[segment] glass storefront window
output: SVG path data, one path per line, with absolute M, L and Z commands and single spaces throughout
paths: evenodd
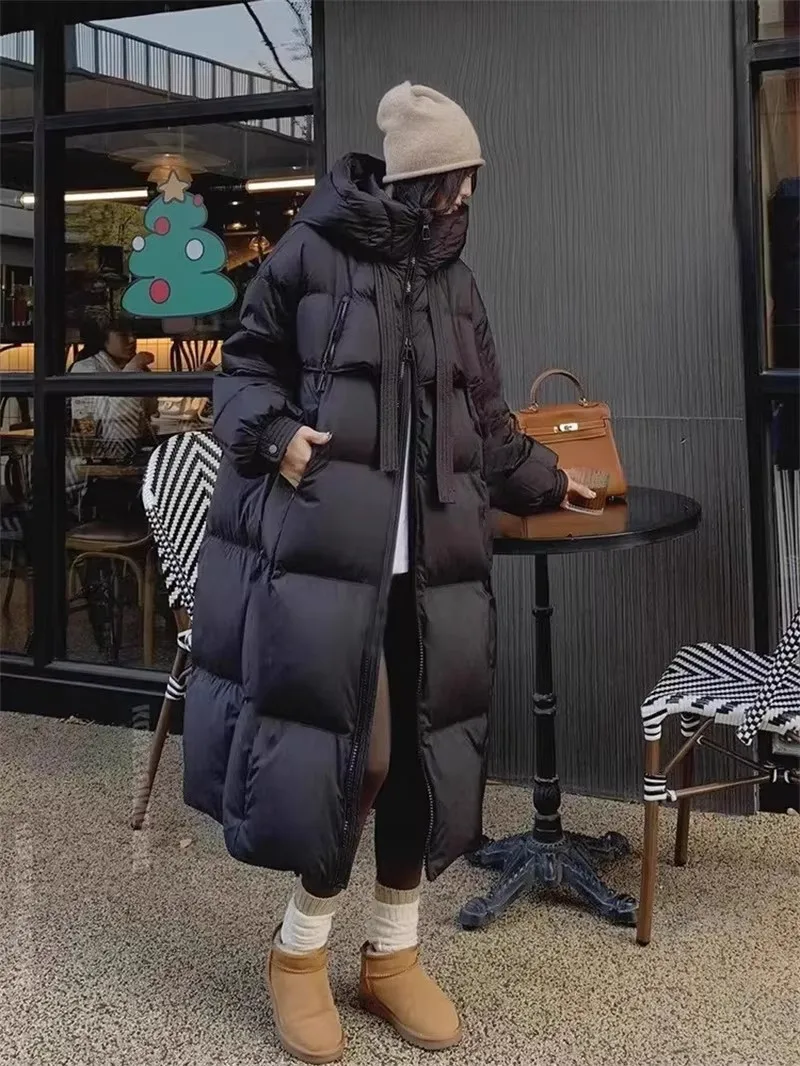
M 22 32 L 10 33 L 0 35 L 0 119 L 30 118 L 33 114 L 33 68 L 34 36 L 31 30 Z
M 33 575 L 31 543 L 33 426 L 31 397 L 4 396 L 0 400 L 0 594 L 3 600 L 0 615 L 0 648 L 3 652 L 24 653 L 28 652 L 33 630 Z
M 67 652 L 69 659 L 134 667 L 169 669 L 174 653 L 176 626 L 168 605 L 155 550 L 141 502 L 141 485 L 147 461 L 154 448 L 175 433 L 209 430 L 211 423 L 211 403 L 207 397 L 161 397 L 73 396 L 68 404 L 65 455 L 66 562 L 68 615 Z
M 776 544 L 779 620 L 780 631 L 785 630 L 800 603 L 800 399 L 796 396 L 789 396 L 772 404 L 771 447 L 773 476 L 774 522 Z
M 763 228 L 765 243 L 763 261 L 766 295 L 767 366 L 779 368 L 797 368 L 800 364 L 800 70 L 792 69 L 763 75 L 759 97 L 759 133 Z
M 0 372 L 21 371 L 32 372 L 33 334 L 33 256 L 34 216 L 30 205 L 25 206 L 25 197 L 31 195 L 33 174 L 32 144 L 28 142 L 9 142 L 0 144 Z
M 246 8 L 240 4 L 208 4 L 189 10 L 110 19 L 65 28 L 66 105 L 68 110 L 103 109 L 157 103 L 178 99 L 201 99 L 251 95 L 312 87 L 311 0 L 256 0 Z M 277 60 L 264 39 L 265 35 L 274 47 Z
M 800 604 L 800 396 L 789 396 L 772 403 L 772 416 L 770 428 L 773 489 L 772 496 L 774 538 L 777 619 L 778 634 L 785 632 Z M 796 735 L 791 734 L 783 738 L 773 737 L 773 752 L 800 757 L 800 741 Z
M 65 368 L 69 371 L 75 359 L 94 354 L 105 346 L 105 331 L 114 326 L 133 337 L 139 350 L 150 353 L 148 368 L 158 371 L 200 370 L 219 363 L 221 342 L 237 327 L 241 296 L 261 263 L 289 225 L 314 183 L 314 152 L 308 125 L 296 118 L 295 136 L 280 134 L 255 122 L 231 122 L 120 133 L 91 134 L 67 137 L 65 158 L 66 214 L 65 314 L 66 336 Z
M 769 39 L 790 37 L 800 35 L 800 0 L 758 0 L 758 39 Z
M 36 428 L 48 453 L 54 437 L 65 441 L 63 489 L 58 489 L 58 520 L 32 537 L 33 396 L 0 396 L 0 648 L 5 652 L 34 654 L 38 658 L 168 670 L 174 654 L 176 621 L 170 612 L 141 501 L 142 481 L 148 458 L 161 441 L 174 434 L 211 427 L 210 379 L 202 376 L 219 367 L 223 342 L 237 327 L 243 291 L 290 224 L 315 183 L 314 119 L 310 115 L 265 116 L 273 107 L 254 112 L 252 98 L 269 96 L 286 107 L 287 92 L 312 89 L 311 0 L 254 0 L 249 3 L 107 5 L 107 19 L 71 25 L 32 16 L 46 53 L 64 43 L 64 110 L 73 113 L 51 122 L 41 141 L 46 188 L 55 197 L 65 197 L 63 253 L 57 240 L 46 265 L 49 282 L 43 291 L 34 292 L 34 221 L 41 204 L 33 193 L 34 30 L 0 35 L 0 120 L 23 120 L 4 130 L 0 151 L 0 373 L 32 373 L 41 353 L 34 350 L 34 310 L 64 333 L 63 383 L 47 378 L 29 387 L 53 414 Z M 135 395 L 92 396 L 92 374 L 124 373 L 126 370 L 196 372 L 189 397 Z M 147 129 L 90 131 L 104 111 L 153 105 L 157 113 Z M 40 591 L 66 608 L 66 630 L 53 639 L 51 618 L 33 618 L 34 567 Z M 48 514 L 54 479 L 61 486 L 61 464 L 43 471 L 40 503 Z M 35 79 L 51 106 L 57 107 L 60 86 L 47 77 Z M 184 125 L 163 127 L 163 104 L 178 103 Z M 238 98 L 221 120 L 207 114 Z M 157 14 L 129 15 L 128 10 L 162 8 Z M 159 393 L 183 392 L 162 380 Z

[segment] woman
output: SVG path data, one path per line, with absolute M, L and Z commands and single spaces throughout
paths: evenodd
M 104 325 L 89 323 L 83 329 L 81 335 L 82 346 L 68 372 L 78 374 L 91 373 L 136 372 L 148 370 L 155 357 L 148 351 L 137 351 L 135 338 L 131 332 L 114 323 Z M 139 399 L 128 397 L 97 397 L 88 396 L 72 399 L 72 421 L 87 419 L 101 426 L 107 442 L 125 443 L 139 440 L 150 435 L 150 415 L 155 413 L 152 398 Z
M 122 520 L 131 515 L 141 521 L 137 486 L 128 479 L 86 479 L 86 454 L 110 463 L 129 464 L 145 444 L 155 444 L 150 418 L 157 412 L 157 400 L 144 396 L 75 396 L 70 402 L 70 431 L 67 441 L 66 472 L 66 495 L 68 510 L 75 510 L 75 519 L 79 520 L 80 514 L 93 511 L 105 520 Z M 87 322 L 81 332 L 81 347 L 69 370 L 69 374 L 126 373 L 148 370 L 155 357 L 148 351 L 137 351 L 134 335 L 120 324 Z
M 306 1062 L 330 1062 L 341 1056 L 344 1039 L 327 978 L 327 939 L 367 814 L 374 807 L 377 881 L 361 963 L 360 1001 L 413 1044 L 434 1050 L 458 1043 L 461 1028 L 455 1007 L 419 965 L 417 933 L 421 869 L 432 879 L 480 839 L 485 754 L 494 654 L 494 608 L 490 586 L 490 504 L 522 515 L 562 503 L 569 483 L 554 454 L 519 433 L 504 400 L 488 319 L 470 273 L 459 257 L 467 235 L 467 203 L 483 160 L 477 135 L 460 106 L 431 89 L 406 83 L 388 92 L 378 110 L 387 167 L 366 156 L 348 156 L 321 182 L 251 285 L 242 306 L 241 330 L 226 344 L 214 398 L 215 429 L 227 456 L 216 485 L 198 577 L 185 738 L 186 801 L 222 821 L 229 852 L 244 861 L 301 875 L 269 954 L 268 981 L 278 1034 L 286 1050 Z

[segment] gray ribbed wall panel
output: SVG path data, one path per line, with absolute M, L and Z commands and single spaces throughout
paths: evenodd
M 373 114 L 382 91 L 404 78 L 430 83 L 461 100 L 479 128 L 489 165 L 480 177 L 467 253 L 491 313 L 510 402 L 522 404 L 531 378 L 545 366 L 560 365 L 580 373 L 593 396 L 611 401 L 624 460 L 633 481 L 694 494 L 706 509 L 702 532 L 681 542 L 619 554 L 554 560 L 552 565 L 562 774 L 568 788 L 619 796 L 638 796 L 641 752 L 637 704 L 680 643 L 701 638 L 749 644 L 751 629 L 746 459 L 737 263 L 733 210 L 733 98 L 730 5 L 722 2 L 434 2 L 339 0 L 326 5 L 327 134 L 330 159 L 347 149 L 381 150 Z M 528 779 L 532 764 L 528 711 L 531 691 L 530 561 L 497 560 L 500 638 L 492 772 L 507 779 Z M 728 810 L 752 810 L 751 792 L 727 797 Z

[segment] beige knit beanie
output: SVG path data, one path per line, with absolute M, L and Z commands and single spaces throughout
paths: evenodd
M 378 106 L 377 123 L 384 135 L 384 156 L 386 164 L 384 184 L 484 165 L 478 136 L 470 120 L 459 105 L 434 89 L 406 81 L 387 92 Z

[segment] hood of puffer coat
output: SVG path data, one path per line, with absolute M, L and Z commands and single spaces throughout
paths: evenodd
M 383 162 L 369 155 L 352 154 L 342 157 L 317 185 L 296 216 L 295 224 L 304 224 L 317 230 L 335 247 L 359 260 L 400 263 L 417 250 L 417 267 L 422 273 L 431 274 L 459 258 L 466 242 L 469 214 L 466 207 L 446 216 L 423 210 L 416 210 L 391 198 L 381 183 L 386 168 Z M 421 243 L 422 228 L 427 224 L 430 230 L 430 238 Z

